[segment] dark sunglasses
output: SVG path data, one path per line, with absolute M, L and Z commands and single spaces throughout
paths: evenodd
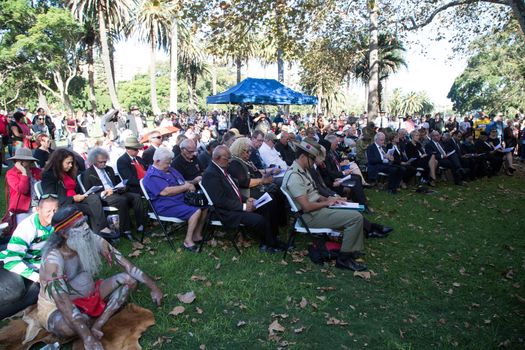
M 154 137 L 150 137 L 150 139 L 160 139 L 163 137 L 159 136 L 152 136 Z

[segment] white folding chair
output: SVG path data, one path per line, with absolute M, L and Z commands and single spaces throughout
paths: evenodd
M 175 224 L 180 224 L 185 225 L 186 221 L 174 217 L 160 216 L 155 209 L 152 203 L 148 193 L 143 183 L 143 178 L 139 182 L 144 196 L 152 210 L 151 212 L 148 212 L 148 217 L 157 221 L 161 227 L 166 238 L 172 249 L 176 252 L 176 249 L 171 238 L 170 238 L 167 230 L 163 222 Z M 141 238 L 141 242 L 143 242 L 144 234 L 144 230 Z
M 209 233 L 204 235 L 202 242 L 200 243 L 199 252 L 201 252 L 203 248 L 205 242 L 212 238 L 214 233 L 215 227 L 219 227 L 224 226 L 222 222 L 217 218 L 215 212 L 215 208 L 213 202 L 201 181 L 199 185 L 205 196 L 208 202 L 208 215 L 206 224 L 203 230 L 206 233 L 208 226 L 211 225 L 211 229 Z M 239 232 L 237 231 L 230 240 L 239 255 L 242 254 L 236 242 Z
M 297 207 L 291 197 L 287 192 L 287 191 L 282 188 L 281 187 L 281 191 L 285 196 L 290 206 L 291 214 L 294 219 L 293 226 L 290 227 L 290 232 L 289 237 L 286 248 L 284 254 L 284 258 L 286 258 L 288 250 L 293 244 L 295 240 L 297 233 L 302 233 L 307 234 L 313 236 L 319 236 L 324 238 L 331 237 L 337 237 L 341 236 L 341 232 L 334 230 L 330 228 L 310 228 L 306 223 L 302 215 L 305 213 Z

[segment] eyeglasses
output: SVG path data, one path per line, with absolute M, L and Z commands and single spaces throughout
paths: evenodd
M 107 162 L 107 160 L 104 160 L 100 161 L 95 161 L 99 164 L 106 164 Z
M 151 137 L 149 138 L 151 139 L 161 139 L 161 136 L 153 136 Z
M 49 198 L 58 199 L 58 195 L 54 194 L 44 194 L 40 196 L 40 200 L 44 200 Z
M 40 120 L 44 120 L 46 118 L 39 118 L 41 117 L 37 118 Z

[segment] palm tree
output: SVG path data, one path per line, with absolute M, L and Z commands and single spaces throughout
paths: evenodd
M 384 83 L 390 75 L 394 73 L 402 66 L 407 66 L 406 62 L 402 54 L 406 50 L 403 44 L 396 37 L 386 33 L 380 33 L 378 36 L 378 69 L 379 79 L 378 88 L 379 106 L 382 107 L 383 95 L 383 91 Z M 368 83 L 370 74 L 369 65 L 369 50 L 365 50 L 368 46 L 368 37 L 361 37 L 359 41 L 363 55 L 354 68 L 354 73 L 356 77 L 364 83 L 366 91 L 365 94 L 368 95 Z
M 179 41 L 178 50 L 178 69 L 184 76 L 186 80 L 188 91 L 188 104 L 189 108 L 196 108 L 197 104 L 196 86 L 198 78 L 198 76 L 208 72 L 205 52 L 184 21 L 179 21 L 180 25 L 178 29 L 178 37 Z
M 172 20 L 172 16 L 171 7 L 166 0 L 143 0 L 139 7 L 136 17 L 132 23 L 132 31 L 139 33 L 140 39 L 150 44 L 150 72 L 151 98 L 152 110 L 155 115 L 159 115 L 161 111 L 158 104 L 156 89 L 156 66 L 155 51 L 157 47 L 161 47 L 166 48 L 168 44 L 168 39 L 170 35 Z
M 101 56 L 104 67 L 108 89 L 113 108 L 120 109 L 120 104 L 118 100 L 111 63 L 108 33 L 110 31 L 120 31 L 129 20 L 129 16 L 136 7 L 136 0 L 66 0 L 65 4 L 72 12 L 76 18 L 83 22 L 91 20 L 97 23 L 102 54 Z

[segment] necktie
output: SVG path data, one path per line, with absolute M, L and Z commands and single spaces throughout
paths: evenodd
M 101 169 L 101 171 L 103 175 L 104 179 L 109 187 L 112 188 L 113 188 L 113 184 L 110 178 L 105 169 Z
M 230 176 L 227 171 L 224 171 L 224 174 L 230 184 L 234 190 L 238 197 L 240 202 L 242 203 L 242 197 L 238 188 L 231 177 Z
M 136 170 L 138 179 L 143 179 L 145 175 L 145 171 L 141 164 L 135 159 L 137 158 L 133 158 L 132 164 L 133 164 Z
M 377 146 L 381 156 L 382 161 L 384 159 L 386 155 L 382 147 L 383 146 Z
M 446 154 L 442 147 L 441 146 L 438 142 L 435 142 L 435 144 L 442 157 L 444 157 Z

